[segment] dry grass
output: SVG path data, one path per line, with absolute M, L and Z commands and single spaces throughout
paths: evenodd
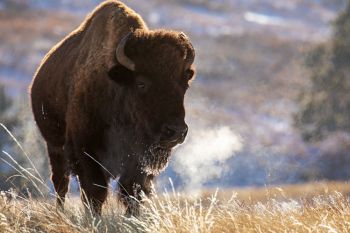
M 171 193 L 155 194 L 150 200 L 146 198 L 141 210 L 141 215 L 137 218 L 124 216 L 124 209 L 112 194 L 104 206 L 102 218 L 94 218 L 84 207 L 78 197 L 68 197 L 65 212 L 57 211 L 54 202 L 54 198 L 48 198 L 46 194 L 48 188 L 29 157 L 15 137 L 8 131 L 6 127 L 0 124 L 8 133 L 22 151 L 25 158 L 30 162 L 31 168 L 25 168 L 16 162 L 11 155 L 4 151 L 2 160 L 10 165 L 17 171 L 19 176 L 29 181 L 39 198 L 23 198 L 12 192 L 0 192 L 0 232 L 58 232 L 62 233 L 75 232 L 189 232 L 310 232 L 350 232 L 350 200 L 348 196 L 350 189 L 349 182 L 327 182 L 280 186 L 280 187 L 251 188 L 216 191 L 207 190 L 197 197 L 178 193 L 174 189 Z
M 313 197 L 323 195 L 321 196 L 326 196 L 332 194 L 330 193 L 339 192 L 345 196 L 350 196 L 350 183 L 346 182 L 324 182 L 318 182 L 298 184 L 294 184 L 278 186 L 256 187 L 241 188 L 230 190 L 222 190 L 218 193 L 217 197 L 222 200 L 227 200 L 232 197 L 234 192 L 238 199 L 247 203 L 266 202 L 272 199 L 280 200 L 299 199 L 311 200 Z M 202 195 L 203 198 L 210 197 L 215 190 L 205 190 Z
M 207 192 L 200 198 L 192 198 L 188 196 L 176 193 L 157 195 L 150 200 L 146 200 L 141 216 L 137 219 L 124 217 L 123 209 L 113 197 L 109 198 L 101 219 L 96 219 L 85 213 L 82 205 L 76 196 L 69 199 L 64 213 L 57 211 L 52 199 L 22 199 L 10 193 L 3 193 L 0 197 L 0 232 L 350 232 L 350 200 L 346 195 L 334 190 L 339 190 L 347 193 L 349 189 L 348 183 L 322 183 L 259 189 L 243 190 L 238 190 L 227 200 L 229 191 L 215 192 L 209 197 Z M 306 197 L 303 190 L 309 190 L 315 187 L 313 198 L 312 195 L 313 191 L 309 191 L 306 198 L 297 198 L 295 196 Z M 271 199 L 272 190 L 278 190 L 281 195 Z M 243 200 L 249 196 L 249 203 Z M 296 198 L 290 199 L 289 195 Z M 259 201 L 254 200 L 255 196 Z

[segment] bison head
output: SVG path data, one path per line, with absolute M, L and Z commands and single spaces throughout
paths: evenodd
M 130 33 L 122 39 L 117 47 L 116 54 L 118 64 L 110 70 L 109 75 L 112 80 L 121 87 L 123 94 L 123 103 L 128 114 L 128 124 L 135 138 L 133 146 L 135 153 L 141 154 L 140 159 L 141 163 L 147 171 L 152 173 L 157 172 L 166 166 L 172 147 L 183 142 L 187 134 L 188 127 L 185 122 L 184 96 L 194 75 L 194 70 L 192 66 L 195 55 L 194 49 L 187 36 L 183 33 L 168 31 L 152 31 L 139 30 Z

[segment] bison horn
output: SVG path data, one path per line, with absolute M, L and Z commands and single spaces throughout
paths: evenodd
M 189 41 L 189 49 L 188 47 L 186 56 L 185 60 L 185 63 L 188 67 L 189 68 L 192 64 L 194 62 L 195 54 L 195 50 L 192 44 Z
M 194 61 L 195 55 L 195 51 L 193 46 L 189 40 L 187 36 L 184 32 L 180 32 L 179 35 L 179 36 L 182 40 L 187 41 L 188 45 L 186 49 L 184 57 L 185 63 L 188 69 L 191 66 Z
M 132 33 L 133 32 L 130 32 L 121 40 L 116 50 L 116 56 L 117 60 L 119 63 L 127 68 L 132 71 L 135 71 L 135 64 L 131 59 L 126 56 L 124 49 L 125 49 L 125 45 L 128 40 L 130 37 Z

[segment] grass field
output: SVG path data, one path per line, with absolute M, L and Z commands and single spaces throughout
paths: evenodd
M 350 232 L 350 201 L 348 197 L 350 190 L 350 185 L 346 183 L 323 182 L 298 185 L 292 185 L 276 187 L 254 188 L 217 191 L 212 192 L 208 190 L 202 196 L 194 198 L 174 192 L 156 195 L 151 199 L 145 201 L 140 218 L 124 218 L 122 206 L 115 200 L 114 195 L 110 195 L 108 202 L 104 207 L 103 214 L 100 219 L 95 219 L 86 213 L 78 197 L 69 198 L 64 212 L 56 211 L 53 199 L 22 199 L 10 193 L 2 193 L 0 200 L 0 232 L 148 232 Z

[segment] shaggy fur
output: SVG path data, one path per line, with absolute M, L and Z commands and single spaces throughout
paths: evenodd
M 128 214 L 136 213 L 139 205 L 129 196 L 134 196 L 139 200 L 141 191 L 149 194 L 151 181 L 167 164 L 172 148 L 177 144 L 182 143 L 186 135 L 187 127 L 184 121 L 185 112 L 183 104 L 184 96 L 194 72 L 183 57 L 194 56 L 194 50 L 187 37 L 177 31 L 149 30 L 139 15 L 118 1 L 106 1 L 95 9 L 76 30 L 51 49 L 43 60 L 34 77 L 31 87 L 32 108 L 36 122 L 46 142 L 52 170 L 52 180 L 58 196 L 58 205 L 62 207 L 68 187 L 70 173 L 78 175 L 81 187 L 84 192 L 83 201 L 90 203 L 96 213 L 100 214 L 102 204 L 106 198 L 109 179 L 119 177 L 120 197 L 127 207 Z M 132 35 L 126 44 L 124 52 L 136 65 L 135 71 L 131 71 L 118 63 L 115 53 L 119 43 L 130 31 Z M 181 136 L 174 138 L 178 129 L 182 129 Z

